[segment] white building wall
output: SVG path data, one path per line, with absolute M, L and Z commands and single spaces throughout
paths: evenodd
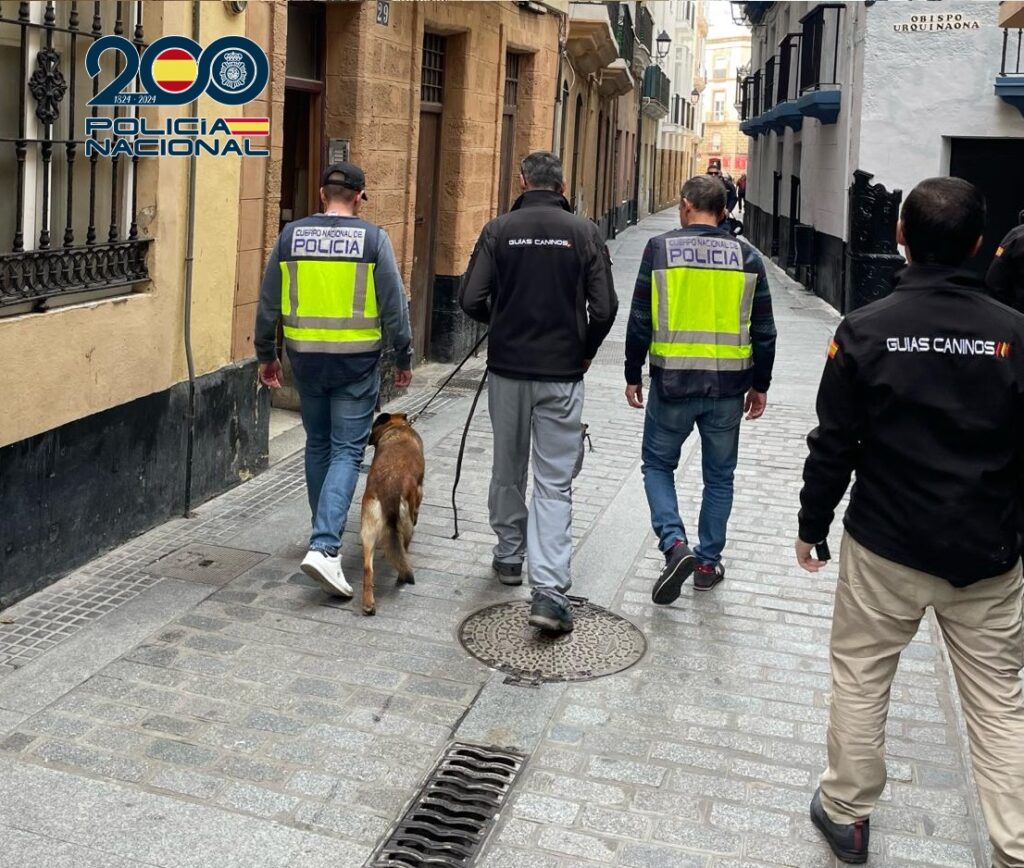
M 1018 110 L 993 94 L 994 80 L 999 69 L 1003 30 L 997 26 L 998 3 L 945 0 L 920 9 L 917 4 L 877 3 L 868 10 L 864 64 L 859 167 L 875 175 L 875 181 L 908 192 L 921 179 L 949 173 L 949 137 L 1024 137 L 1024 120 Z M 979 29 L 947 31 L 896 32 L 893 25 L 909 23 L 913 14 L 962 14 L 965 21 L 979 21 Z M 1024 171 L 1020 168 L 1007 167 L 1007 171 Z

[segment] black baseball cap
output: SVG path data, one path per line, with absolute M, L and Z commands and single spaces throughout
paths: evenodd
M 348 162 L 339 162 L 328 166 L 322 175 L 321 186 L 339 186 L 361 192 L 361 199 L 368 200 L 365 191 L 365 175 L 362 169 Z

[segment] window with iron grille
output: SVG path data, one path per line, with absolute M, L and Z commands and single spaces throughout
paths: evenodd
M 0 210 L 0 316 L 38 310 L 77 298 L 122 294 L 148 279 L 146 256 L 149 241 L 140 239 L 136 215 L 138 157 L 85 158 L 84 117 L 136 115 L 138 107 L 90 108 L 86 103 L 123 69 L 123 57 L 105 65 L 99 76 L 91 80 L 84 68 L 88 45 L 105 34 L 123 34 L 143 49 L 143 3 L 102 0 L 95 2 L 9 2 L 0 2 L 0 67 L 9 86 L 0 92 L 0 188 L 8 192 L 8 207 Z
M 519 82 L 520 55 L 512 52 L 506 52 L 506 66 L 504 100 L 504 107 L 508 110 L 514 109 L 517 103 L 518 88 Z
M 444 78 L 445 38 L 436 34 L 424 33 L 422 66 L 421 73 L 421 101 L 427 103 L 441 104 L 443 98 Z

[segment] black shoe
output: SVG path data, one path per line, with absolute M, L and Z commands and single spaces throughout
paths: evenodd
M 682 585 L 691 574 L 696 566 L 696 560 L 693 553 L 684 542 L 680 541 L 675 544 L 666 555 L 666 566 L 652 589 L 652 601 L 659 605 L 669 605 L 679 597 Z
M 573 614 L 569 607 L 560 605 L 548 597 L 540 596 L 533 600 L 528 621 L 531 626 L 550 632 L 561 633 L 571 633 L 574 628 Z
M 860 820 L 852 824 L 843 825 L 832 822 L 821 805 L 820 789 L 814 793 L 810 808 L 810 819 L 822 834 L 836 856 L 845 863 L 856 864 L 866 863 L 868 856 L 869 830 L 869 819 Z
M 695 590 L 700 591 L 708 591 L 724 580 L 725 574 L 724 566 L 720 562 L 714 566 L 701 564 L 696 567 L 693 576 L 693 581 Z
M 501 562 L 496 559 L 492 560 L 492 567 L 498 576 L 500 582 L 505 585 L 514 586 L 522 585 L 522 564 Z

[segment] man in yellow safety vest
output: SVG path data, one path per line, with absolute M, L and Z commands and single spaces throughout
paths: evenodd
M 653 524 L 667 565 L 652 589 L 652 601 L 665 606 L 678 598 L 683 583 L 693 573 L 696 590 L 708 591 L 725 578 L 721 559 L 731 507 L 741 418 L 756 419 L 763 415 L 774 362 L 776 333 L 769 289 L 762 261 L 754 248 L 717 226 L 726 208 L 726 190 L 719 178 L 706 175 L 691 178 L 681 189 L 680 228 L 651 239 L 645 250 L 636 284 L 627 331 L 625 372 L 627 400 L 631 407 L 644 408 L 642 377 L 644 361 L 650 353 L 652 383 L 645 416 L 642 471 Z M 701 439 L 704 489 L 699 521 L 699 543 L 691 550 L 679 511 L 674 478 L 683 444 L 696 425 Z
M 384 229 L 357 216 L 366 196 L 364 171 L 349 163 L 335 163 L 323 173 L 320 192 L 324 211 L 287 224 L 273 247 L 262 284 L 254 337 L 261 382 L 272 388 L 281 387 L 281 366 L 277 356 L 277 328 L 280 321 L 300 400 L 302 419 L 306 431 L 305 472 L 313 525 L 308 552 L 300 567 L 331 594 L 352 597 L 352 590 L 343 573 L 340 558 L 341 537 L 370 433 L 379 390 L 383 324 L 395 351 L 395 386 L 406 387 L 411 381 L 411 336 L 406 295 L 390 241 Z

